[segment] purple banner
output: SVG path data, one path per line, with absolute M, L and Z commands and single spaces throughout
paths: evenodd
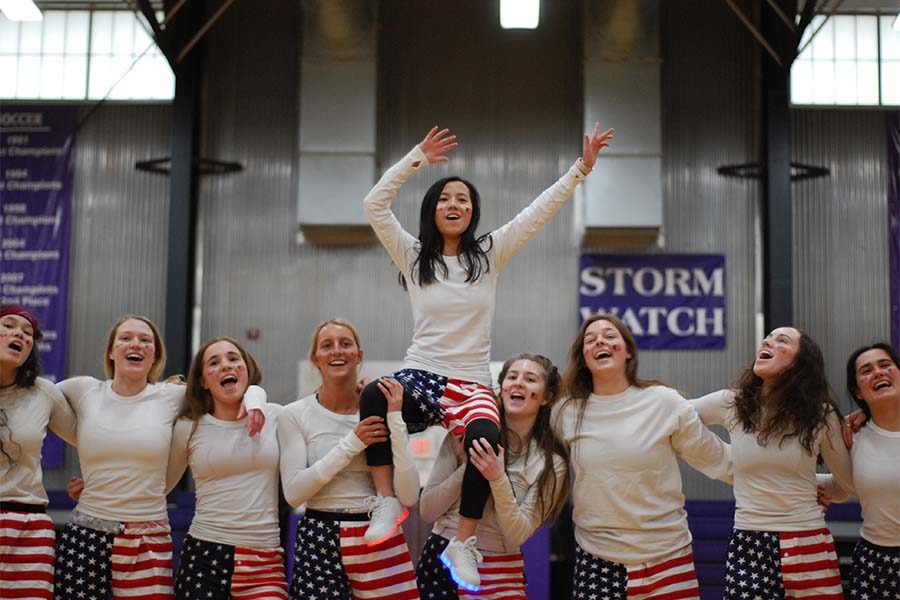
M 900 348 L 900 113 L 894 112 L 888 116 L 888 154 L 889 178 L 888 195 L 890 259 L 891 320 L 891 331 L 892 341 L 895 348 Z
M 8 105 L 0 110 L 0 245 L 0 303 L 22 304 L 38 317 L 44 336 L 38 347 L 45 377 L 55 381 L 64 377 L 66 362 L 67 294 L 72 187 L 74 163 L 72 150 L 73 134 L 77 121 L 77 107 Z M 63 450 L 61 440 L 49 434 L 43 453 L 43 464 L 47 467 L 58 467 L 63 465 Z
M 593 314 L 604 313 L 618 316 L 629 326 L 641 349 L 723 349 L 726 341 L 725 260 L 723 255 L 620 255 L 582 254 L 580 261 L 579 293 L 580 297 L 580 323 Z

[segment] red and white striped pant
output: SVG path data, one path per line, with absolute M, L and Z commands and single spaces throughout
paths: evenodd
M 587 552 L 577 545 L 573 597 L 577 600 L 586 600 L 592 598 L 640 600 L 689 600 L 699 599 L 699 586 L 696 576 L 691 548 L 687 546 L 657 560 L 637 565 L 626 565 L 605 560 Z
M 109 533 L 70 523 L 63 530 L 57 550 L 55 597 L 59 600 L 81 600 L 95 596 L 101 598 L 126 598 L 130 600 L 170 600 L 174 598 L 172 582 L 172 544 L 167 521 L 154 521 L 145 523 L 125 523 L 122 533 Z
M 269 599 L 288 600 L 282 549 L 278 548 L 266 550 L 248 548 L 200 540 L 188 534 L 181 551 L 178 571 L 175 580 L 175 595 L 180 600 L 220 600 L 233 598 L 242 600 Z
M 833 539 L 828 529 L 821 529 L 791 532 L 756 531 L 735 529 L 730 536 L 726 566 L 725 599 L 740 599 L 757 594 L 766 597 L 805 598 L 820 600 L 843 600 L 839 568 Z
M 347 600 L 418 600 L 419 596 L 414 572 L 405 538 L 401 529 L 388 539 L 375 545 L 367 545 L 363 539 L 369 520 L 355 520 L 337 521 L 319 518 L 311 518 L 309 513 L 298 525 L 295 556 L 290 594 L 291 600 L 309 600 L 323 598 Z
M 0 599 L 53 599 L 53 591 L 55 530 L 51 518 L 44 513 L 33 513 L 9 511 L 0 511 Z

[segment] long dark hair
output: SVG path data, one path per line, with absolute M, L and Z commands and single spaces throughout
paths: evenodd
M 828 416 L 832 412 L 841 417 L 839 406 L 827 382 L 823 355 L 818 345 L 806 332 L 798 329 L 800 336 L 799 347 L 793 363 L 779 375 L 778 380 L 765 398 L 763 392 L 763 380 L 753 372 L 753 362 L 745 368 L 734 385 L 736 392 L 734 404 L 737 417 L 746 433 L 756 433 L 758 442 L 764 446 L 775 438 L 781 443 L 787 438 L 796 437 L 801 445 L 808 453 L 813 454 L 815 438 L 822 427 L 828 427 Z M 767 402 L 773 409 L 765 416 L 762 409 Z
M 505 361 L 498 377 L 498 383 L 501 387 L 508 371 L 517 360 L 528 360 L 538 365 L 543 370 L 547 403 L 541 406 L 536 417 L 530 436 L 544 459 L 544 465 L 536 483 L 538 491 L 538 508 L 542 522 L 552 521 L 564 507 L 569 485 L 568 469 L 562 480 L 558 480 L 554 467 L 554 455 L 559 456 L 567 465 L 569 453 L 550 426 L 551 408 L 561 396 L 561 378 L 557 368 L 548 358 L 537 354 L 523 353 L 513 356 Z M 509 437 L 516 434 L 505 427 L 505 411 L 501 399 L 500 406 L 501 419 L 504 425 L 501 429 L 501 445 L 507 449 L 506 460 L 509 461 Z M 527 450 L 530 440 L 518 440 L 522 447 Z
M 37 378 L 42 372 L 39 355 L 38 343 L 43 336 L 39 328 L 35 327 L 31 352 L 22 365 L 17 368 L 13 386 L 17 388 L 33 388 Z M 4 439 L 6 439 L 6 444 L 11 444 L 20 449 L 20 445 L 13 439 L 13 433 L 9 425 L 8 416 L 5 410 L 0 407 L 0 453 L 5 456 L 9 463 L 8 471 L 12 470 L 17 464 L 5 446 Z
M 896 349 L 891 345 L 885 342 L 876 342 L 856 349 L 849 357 L 846 366 L 846 381 L 847 391 L 850 397 L 860 408 L 869 419 L 872 419 L 871 410 L 867 402 L 859 396 L 859 388 L 856 373 L 856 361 L 860 355 L 870 350 L 877 349 L 884 350 L 897 368 L 900 368 L 900 358 Z
M 607 321 L 617 329 L 625 342 L 626 350 L 630 357 L 626 359 L 625 368 L 626 378 L 631 386 L 639 388 L 646 388 L 657 385 L 667 386 L 664 382 L 657 380 L 646 380 L 638 377 L 638 367 L 639 363 L 637 343 L 632 333 L 622 320 L 613 315 L 603 314 L 596 314 L 585 320 L 570 348 L 568 365 L 563 378 L 563 388 L 567 397 L 564 407 L 570 403 L 574 403 L 578 410 L 576 430 L 580 430 L 583 419 L 588 397 L 593 393 L 593 380 L 592 375 L 586 364 L 583 353 L 584 341 L 588 327 L 595 322 L 602 320 Z
M 426 192 L 420 207 L 419 240 L 418 253 L 409 270 L 416 284 L 423 287 L 434 283 L 437 279 L 436 274 L 438 267 L 445 278 L 449 273 L 443 257 L 444 240 L 435 223 L 435 211 L 442 192 L 447 182 L 460 181 L 467 186 L 472 204 L 472 213 L 471 220 L 459 243 L 459 258 L 467 274 L 466 283 L 473 283 L 490 270 L 487 252 L 491 247 L 492 239 L 490 233 L 476 239 L 475 234 L 480 218 L 480 197 L 475 187 L 469 182 L 457 176 L 450 176 L 436 181 Z M 399 277 L 401 285 L 405 288 L 407 284 L 402 272 Z

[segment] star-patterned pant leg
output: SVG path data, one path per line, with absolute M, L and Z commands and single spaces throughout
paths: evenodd
M 849 590 L 849 598 L 856 600 L 900 600 L 900 547 L 887 547 L 879 546 L 860 540 L 855 547 L 853 554 Z
M 576 559 L 573 582 L 573 600 L 625 600 L 627 596 L 628 572 L 624 565 L 604 560 L 585 551 L 580 546 L 576 545 Z
M 418 563 L 416 567 L 416 575 L 420 598 L 427 600 L 438 598 L 458 598 L 457 586 L 452 579 L 448 570 L 439 558 L 441 553 L 450 541 L 433 533 L 426 540 Z
M 727 555 L 724 591 L 724 600 L 751 600 L 757 598 L 761 600 L 772 600 L 786 598 L 781 574 L 779 533 L 775 532 L 738 530 L 734 529 L 730 535 Z
M 292 581 L 289 596 L 291 600 L 352 600 L 352 593 L 350 584 L 343 567 L 340 540 L 340 528 L 338 522 L 308 518 L 304 518 L 298 523 Z
M 232 574 L 234 566 L 234 546 L 198 540 L 187 534 L 180 555 L 180 561 L 174 584 L 176 600 L 230 600 L 231 596 L 230 590 Z
M 65 527 L 58 539 L 54 594 L 55 600 L 107 600 L 111 593 L 111 560 L 114 534 L 94 530 L 69 523 Z
M 423 431 L 430 426 L 443 424 L 444 412 L 440 402 L 447 384 L 447 378 L 427 371 L 416 369 L 404 369 L 393 374 L 392 377 L 402 384 L 405 392 L 402 412 L 403 418 L 410 433 Z

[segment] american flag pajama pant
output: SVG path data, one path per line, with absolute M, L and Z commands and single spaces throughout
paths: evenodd
M 22 505 L 14 503 L 1 503 L 0 508 L 0 599 L 35 599 L 48 600 L 53 598 L 54 556 L 55 534 L 52 520 L 45 512 L 44 507 L 35 505 Z
M 168 522 L 164 520 L 136 523 L 122 523 L 119 532 L 114 533 L 83 526 L 72 522 L 68 523 L 61 534 L 58 546 L 54 597 L 58 600 L 105 600 L 109 598 L 135 600 L 173 600 L 172 544 Z M 107 524 L 111 522 L 95 520 Z
M 853 553 L 849 591 L 850 598 L 856 600 L 900 600 L 900 546 L 888 547 L 876 545 L 862 539 L 856 545 Z
M 201 540 L 187 534 L 180 555 L 179 566 L 175 579 L 175 596 L 177 600 L 228 600 L 233 598 L 242 600 L 271 599 L 287 600 L 287 587 L 282 548 L 262 550 L 240 547 Z
M 589 553 L 576 544 L 576 561 L 574 573 L 573 599 L 578 600 L 651 600 L 668 600 L 699 599 L 699 585 L 696 577 L 691 546 L 686 547 L 656 561 L 634 565 L 626 565 L 605 560 Z
M 306 516 L 298 523 L 290 600 L 369 600 L 378 599 L 401 600 L 415 600 L 419 598 L 414 572 L 405 538 L 401 528 L 389 539 L 368 547 L 363 538 L 370 520 L 366 514 L 345 514 L 308 510 Z
M 843 600 L 838 561 L 832 536 L 828 529 L 789 532 L 755 531 L 734 529 L 730 537 L 726 565 L 724 598 L 728 600 L 798 598 L 807 598 L 819 600 Z
M 416 574 L 420 596 L 425 599 L 444 598 L 458 598 L 466 600 L 527 600 L 523 555 L 519 553 L 489 555 L 483 552 L 483 560 L 478 566 L 481 583 L 479 590 L 473 591 L 459 587 L 452 579 L 448 570 L 439 557 L 450 540 L 432 533 L 426 541 L 416 570 Z

